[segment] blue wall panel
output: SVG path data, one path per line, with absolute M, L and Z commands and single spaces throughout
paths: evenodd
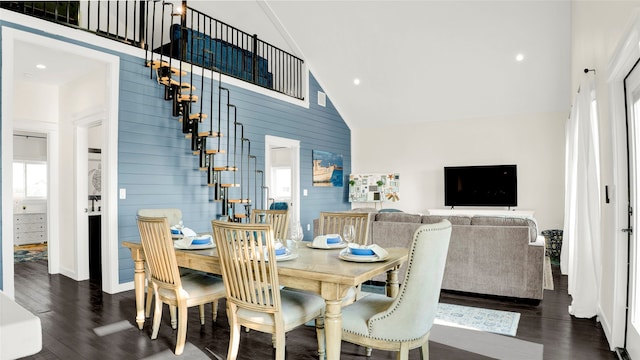
M 120 68 L 118 150 L 118 188 L 127 188 L 127 199 L 118 200 L 118 241 L 139 241 L 135 217 L 138 209 L 174 207 L 182 209 L 184 225 L 198 231 L 210 231 L 210 221 L 222 214 L 221 203 L 213 201 L 213 191 L 206 183 L 206 173 L 198 170 L 198 158 L 190 151 L 190 142 L 181 132 L 182 125 L 171 113 L 172 103 L 163 99 L 164 91 L 155 78 L 149 79 L 149 69 L 143 66 L 143 59 L 72 40 L 54 36 L 58 40 L 65 41 L 120 57 Z M 323 150 L 343 155 L 344 174 L 349 174 L 351 169 L 350 130 L 328 99 L 326 108 L 317 105 L 317 92 L 322 90 L 315 78 L 310 76 L 310 105 L 308 109 L 275 99 L 246 89 L 224 84 L 230 90 L 229 99 L 237 108 L 236 119 L 244 125 L 244 136 L 250 139 L 252 155 L 256 156 L 257 169 L 264 169 L 264 136 L 270 135 L 300 140 L 301 189 L 308 189 L 308 196 L 301 198 L 301 223 L 311 223 L 323 210 L 344 210 L 349 208 L 346 187 L 312 187 L 312 150 Z M 196 94 L 205 101 L 201 111 L 200 104 L 194 105 L 192 112 L 202 111 L 214 119 L 217 127 L 217 78 L 214 82 L 213 108 L 209 101 L 211 94 L 211 80 L 205 78 L 204 93 L 201 97 L 201 76 L 194 74 L 193 80 L 182 78 L 197 86 Z M 132 282 L 134 272 L 129 250 L 119 245 L 119 283 Z M 243 197 L 255 198 L 255 176 L 244 173 L 243 181 L 250 184 L 242 190 Z M 227 141 L 233 138 L 234 130 L 228 132 L 226 126 L 226 111 L 222 111 L 222 148 L 226 149 Z M 1 21 L 0 25 L 9 26 L 51 38 L 50 34 Z M 240 174 L 226 173 L 222 182 L 239 182 Z M 232 189 L 229 198 L 240 197 L 240 189 Z M 226 155 L 216 155 L 216 166 L 226 159 Z M 208 139 L 208 149 L 217 146 L 217 140 Z M 201 126 L 201 130 L 208 130 L 208 118 Z M 2 283 L 0 255 L 0 289 Z M 305 232 L 306 239 L 311 236 L 311 232 Z M 235 205 L 239 212 L 242 205 Z M 222 98 L 226 103 L 226 93 Z M 242 166 L 246 168 L 246 159 Z
M 185 225 L 199 231 L 210 231 L 210 220 L 222 214 L 221 203 L 212 201 L 213 193 L 206 184 L 206 174 L 197 170 L 198 160 L 190 151 L 190 141 L 185 139 L 181 132 L 181 123 L 171 116 L 171 102 L 162 100 L 162 90 L 146 73 L 139 75 L 128 73 L 126 82 L 121 83 L 120 94 L 127 93 L 126 100 L 121 97 L 119 140 L 119 188 L 127 188 L 127 199 L 119 202 L 119 230 L 121 240 L 139 241 L 135 223 L 135 213 L 140 208 L 178 207 L 182 210 Z M 301 220 L 303 224 L 310 223 L 324 210 L 343 210 L 349 208 L 345 188 L 312 187 L 312 150 L 323 150 L 343 154 L 344 174 L 350 174 L 350 131 L 333 106 L 319 107 L 313 98 L 309 109 L 287 103 L 241 88 L 224 84 L 229 90 L 229 101 L 236 106 L 236 113 L 231 112 L 229 117 L 244 125 L 244 137 L 250 139 L 251 154 L 255 156 L 258 169 L 264 169 L 264 136 L 271 135 L 301 140 L 301 188 L 309 190 L 309 196 L 301 198 Z M 192 112 L 201 111 L 211 116 L 201 126 L 201 130 L 209 130 L 209 119 L 214 118 L 214 131 L 217 131 L 218 104 L 217 81 L 214 81 L 213 108 L 210 103 L 211 95 L 210 79 L 206 79 L 203 90 L 199 75 L 194 75 L 192 83 L 198 87 L 195 94 L 204 99 L 202 111 L 200 104 L 193 104 Z M 222 182 L 239 183 L 241 175 L 245 184 L 250 184 L 242 190 L 242 197 L 250 197 L 255 201 L 255 175 L 237 172 L 233 181 L 234 173 L 226 173 Z M 235 128 L 232 123 L 227 131 L 227 110 L 223 105 L 221 147 L 226 150 L 228 140 L 231 147 L 229 158 L 232 163 Z M 120 249 L 120 282 L 133 280 L 133 265 L 128 251 Z M 322 90 L 316 80 L 310 77 L 310 93 L 315 94 Z M 229 198 L 239 198 L 241 194 L 239 189 L 230 189 Z M 127 59 L 123 58 L 122 62 L 140 67 L 138 59 Z M 216 166 L 224 163 L 227 155 L 216 155 Z M 208 142 L 208 149 L 217 148 L 217 139 Z M 157 89 L 150 89 L 140 85 L 137 81 L 154 85 Z M 140 94 L 129 88 L 142 88 L 146 93 Z M 236 211 L 241 212 L 243 207 L 236 204 Z M 223 93 L 223 103 L 227 102 L 227 95 Z M 239 156 L 236 165 L 241 166 Z M 246 168 L 246 159 L 241 165 Z

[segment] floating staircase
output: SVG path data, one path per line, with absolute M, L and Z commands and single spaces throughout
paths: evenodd
M 206 173 L 208 186 L 213 189 L 212 201 L 222 203 L 221 210 L 223 216 L 227 216 L 230 221 L 240 222 L 248 221 L 254 202 L 250 196 L 251 160 L 254 164 L 254 193 L 256 200 L 263 191 L 268 189 L 264 184 L 258 185 L 257 181 L 258 175 L 262 175 L 264 180 L 263 171 L 257 169 L 257 157 L 251 154 L 251 140 L 244 135 L 244 125 L 237 121 L 238 108 L 230 102 L 230 90 L 222 86 L 220 70 L 212 67 L 207 70 L 218 73 L 217 87 L 212 76 L 210 83 L 211 95 L 209 99 L 204 98 L 205 68 L 202 68 L 201 83 L 196 87 L 193 83 L 193 66 L 189 65 L 190 71 L 183 70 L 183 61 L 178 61 L 178 68 L 172 66 L 172 59 L 161 54 L 159 59 L 145 61 L 145 65 L 151 68 L 150 79 L 155 74 L 158 84 L 164 87 L 164 99 L 172 102 L 172 115 L 182 123 L 181 129 L 185 139 L 190 140 L 190 151 L 198 157 L 197 168 Z M 226 125 L 226 134 L 233 134 L 233 138 L 227 138 L 224 144 L 221 142 L 223 125 Z M 215 116 L 209 116 L 205 111 L 204 101 L 208 100 L 210 114 L 217 111 L 217 122 L 214 121 Z M 239 197 L 232 198 L 230 193 L 232 188 L 238 188 Z M 213 95 L 216 88 L 218 93 L 217 105 Z M 223 178 L 231 181 L 223 182 Z

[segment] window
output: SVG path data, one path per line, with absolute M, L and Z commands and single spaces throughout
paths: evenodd
M 45 162 L 13 162 L 13 192 L 14 198 L 30 199 L 47 198 L 47 166 Z
M 287 199 L 291 198 L 291 169 L 288 167 L 279 167 L 275 168 L 272 168 L 272 192 L 273 190 L 272 196 L 278 200 Z

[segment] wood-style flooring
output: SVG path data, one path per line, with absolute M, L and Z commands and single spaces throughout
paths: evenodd
M 15 264 L 16 301 L 41 318 L 43 330 L 43 350 L 29 359 L 142 359 L 174 348 L 176 333 L 170 326 L 167 307 L 163 313 L 163 320 L 157 340 L 150 340 L 151 321 L 146 322 L 143 330 L 138 330 L 135 324 L 135 308 L 133 290 L 112 295 L 101 292 L 99 285 L 88 281 L 76 282 L 64 276 L 47 274 L 46 260 Z M 559 274 L 558 266 L 553 268 L 555 291 L 545 290 L 544 300 L 538 305 L 513 300 L 481 297 L 442 292 L 441 302 L 519 312 L 521 316 L 516 338 L 544 345 L 544 359 L 616 359 L 615 353 L 610 351 L 600 324 L 593 319 L 574 319 L 566 312 L 571 299 L 567 294 L 567 279 Z M 208 318 L 205 326 L 200 326 L 196 308 L 190 310 L 187 340 L 210 358 L 215 359 L 211 352 L 225 359 L 229 337 L 229 331 L 223 301 L 215 324 Z M 300 327 L 287 334 L 287 358 L 294 360 L 317 359 L 315 333 L 312 327 Z M 239 359 L 273 359 L 270 335 L 253 331 L 242 334 Z M 488 358 L 432 342 L 430 346 L 430 359 L 460 359 L 471 360 Z M 364 348 L 343 342 L 341 359 L 366 360 Z M 127 328 L 114 333 L 101 336 L 96 335 L 93 329 L 107 325 L 124 323 Z M 395 359 L 395 354 L 374 349 L 372 359 Z M 418 349 L 410 351 L 410 359 L 420 359 L 420 353 Z M 210 306 L 206 314 L 210 316 Z

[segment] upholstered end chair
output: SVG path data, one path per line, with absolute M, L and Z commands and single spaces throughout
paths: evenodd
M 415 233 L 410 247 L 407 274 L 397 297 L 391 298 L 377 294 L 371 294 L 350 305 L 343 308 L 343 327 L 342 340 L 370 348 L 398 352 L 398 359 L 408 359 L 408 351 L 421 346 L 423 358 L 428 360 L 428 338 L 435 318 L 451 233 L 451 223 L 444 219 L 441 223 L 420 226 Z

